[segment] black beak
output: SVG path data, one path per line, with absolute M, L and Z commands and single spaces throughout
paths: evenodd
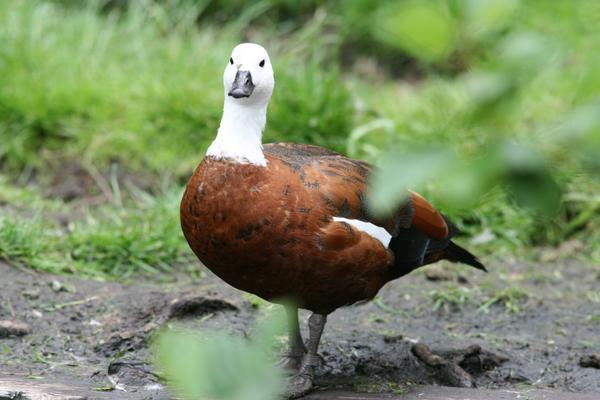
M 228 95 L 235 98 L 250 97 L 255 87 L 252 81 L 252 77 L 250 71 L 244 71 L 238 70 L 231 88 Z

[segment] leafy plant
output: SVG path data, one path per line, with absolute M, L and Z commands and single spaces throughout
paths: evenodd
M 170 330 L 164 331 L 157 336 L 154 343 L 157 364 L 177 393 L 181 394 L 186 399 L 195 399 L 208 398 L 218 400 L 262 400 L 279 399 L 284 390 L 284 374 L 274 363 L 274 337 L 281 333 L 285 320 L 281 314 L 275 314 L 260 324 L 253 338 L 248 340 L 223 333 L 213 333 L 200 337 L 189 332 Z
M 520 206 L 530 214 L 521 220 L 527 224 L 552 225 L 551 219 L 564 210 L 562 194 L 570 190 L 576 172 L 593 174 L 596 170 L 587 150 L 597 153 L 600 144 L 599 87 L 585 71 L 600 61 L 593 54 L 577 55 L 579 49 L 600 47 L 599 40 L 571 31 L 572 35 L 544 28 L 544 22 L 554 14 L 546 9 L 546 3 L 517 2 L 466 2 L 407 2 L 391 6 L 383 18 L 404 18 L 407 9 L 415 19 L 402 27 L 402 35 L 385 35 L 387 39 L 425 63 L 449 63 L 454 56 L 468 59 L 468 68 L 454 76 L 430 77 L 426 83 L 405 96 L 421 100 L 417 107 L 421 114 L 409 114 L 411 121 L 396 117 L 387 110 L 379 115 L 391 121 L 392 140 L 370 147 L 367 139 L 361 145 L 369 149 L 368 156 L 378 160 L 381 167 L 371 181 L 370 203 L 375 212 L 384 212 L 404 201 L 407 187 L 424 192 L 457 214 L 487 205 L 488 193 L 498 190 L 508 194 L 504 201 L 513 206 Z M 580 21 L 575 5 L 556 1 L 561 6 L 563 29 L 572 29 L 579 22 L 587 29 L 592 29 L 589 21 Z M 551 235 L 565 237 L 567 233 L 547 228 L 542 234 L 525 236 L 525 240 L 548 241 Z M 431 23 L 439 27 L 423 37 L 421 28 Z M 440 94 L 435 100 L 424 96 L 428 90 Z M 567 87 L 577 88 L 565 101 Z M 589 209 L 581 213 L 581 219 L 590 214 Z M 498 210 L 500 203 L 496 201 L 491 208 Z M 510 225 L 504 225 L 502 230 L 510 229 Z M 442 90 L 453 95 L 442 94 Z

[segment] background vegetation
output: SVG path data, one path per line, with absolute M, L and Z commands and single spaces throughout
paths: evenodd
M 600 3 L 594 0 L 461 0 L 399 1 L 337 0 L 333 1 L 149 0 L 4 0 L 0 6 L 0 258 L 18 267 L 112 279 L 159 272 L 198 273 L 197 262 L 192 258 L 179 229 L 178 206 L 183 186 L 214 136 L 219 123 L 223 93 L 221 75 L 232 48 L 241 41 L 256 41 L 269 49 L 276 71 L 276 90 L 270 106 L 265 140 L 315 143 L 382 166 L 372 183 L 371 203 L 375 212 L 399 203 L 407 186 L 419 190 L 465 230 L 471 248 L 491 265 L 495 260 L 581 258 L 587 263 L 600 263 L 600 31 Z M 218 358 L 252 360 L 269 346 L 259 337 L 256 347 L 208 338 L 209 347 L 196 346 L 193 338 L 166 335 L 158 339 L 158 354 L 167 375 L 181 376 L 169 355 L 179 340 L 204 355 L 189 362 L 201 363 L 217 356 L 207 350 L 214 345 L 230 349 Z M 214 378 L 202 389 L 183 381 L 182 389 L 194 397 L 201 389 L 225 398 L 237 398 Z M 430 294 L 437 307 L 466 301 L 465 292 L 459 288 Z M 481 307 L 501 302 L 516 313 L 521 293 L 509 287 Z M 238 385 L 251 392 L 254 377 L 249 375 Z M 248 373 L 271 376 L 271 369 L 248 369 Z M 264 387 L 277 393 L 277 379 Z M 191 365 L 189 371 L 202 370 L 202 365 Z
M 265 139 L 316 143 L 383 166 L 382 173 L 374 179 L 373 206 L 380 209 L 400 202 L 405 185 L 422 191 L 439 207 L 450 214 L 484 251 L 530 256 L 534 246 L 556 246 L 573 238 L 584 242 L 584 254 L 599 260 L 600 198 L 598 194 L 600 81 L 598 77 L 600 9 L 597 2 L 491 0 L 381 1 L 294 2 L 275 0 L 247 3 L 239 1 L 13 1 L 0 3 L 0 202 L 0 256 L 20 265 L 55 271 L 75 271 L 100 276 L 126 276 L 138 271 L 166 270 L 189 257 L 178 228 L 177 205 L 181 188 L 215 134 L 220 117 L 222 97 L 221 72 L 233 45 L 250 39 L 268 47 L 276 67 L 277 88 L 273 97 Z

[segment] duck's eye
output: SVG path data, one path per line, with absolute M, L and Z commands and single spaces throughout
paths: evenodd
M 232 66 L 234 62 L 232 58 L 231 57 L 229 61 Z
M 264 67 L 265 63 L 265 60 L 264 59 L 260 61 L 259 65 L 260 67 Z

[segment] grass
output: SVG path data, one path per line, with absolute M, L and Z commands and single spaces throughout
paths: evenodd
M 488 299 L 483 302 L 479 308 L 480 311 L 489 312 L 490 307 L 494 305 L 503 305 L 510 313 L 518 313 L 522 311 L 522 304 L 527 298 L 527 294 L 519 288 L 513 287 L 509 287 L 495 293 Z
M 146 203 L 134 204 L 127 208 L 117 209 L 111 208 L 95 215 L 90 215 L 82 221 L 75 222 L 66 239 L 66 243 L 71 259 L 83 268 L 111 276 L 129 277 L 138 272 L 154 273 L 161 272 L 172 272 L 171 266 L 183 263 L 188 252 L 187 244 L 183 241 L 178 219 L 177 192 L 163 198 L 153 199 Z
M 77 9 L 66 9 L 52 2 L 18 2 L 3 2 L 0 8 L 0 20 L 4 28 L 0 31 L 0 39 L 5 44 L 0 71 L 3 89 L 0 93 L 0 136 L 5 144 L 0 154 L 6 168 L 15 170 L 26 166 L 39 167 L 55 157 L 81 157 L 88 162 L 102 162 L 116 156 L 136 167 L 158 168 L 166 163 L 174 165 L 177 158 L 185 160 L 178 151 L 202 148 L 209 138 L 200 133 L 216 130 L 219 114 L 211 105 L 220 102 L 219 82 L 213 78 L 220 74 L 221 59 L 225 60 L 235 39 L 206 28 L 201 35 L 195 35 L 190 21 L 169 21 L 166 15 L 147 15 L 151 10 L 139 10 L 126 14 L 123 18 L 98 16 L 93 6 Z M 152 151 L 157 148 L 164 148 L 161 152 Z M 157 135 L 162 131 L 169 135 Z
M 596 114 L 585 112 L 599 97 L 596 23 L 597 7 L 592 0 L 573 8 L 569 2 L 553 2 L 553 6 L 514 2 L 516 9 L 471 8 L 466 1 L 452 9 L 443 0 L 418 12 L 432 17 L 448 35 L 421 38 L 426 42 L 405 42 L 409 32 L 395 32 L 394 14 L 403 10 L 401 5 L 374 5 L 364 0 L 302 3 L 264 1 L 248 6 L 194 2 L 131 2 L 127 9 L 105 8 L 102 2 L 26 1 L 15 0 L 0 2 L 0 185 L 1 257 L 19 265 L 57 272 L 73 272 L 105 277 L 133 277 L 136 273 L 167 272 L 186 261 L 189 254 L 177 220 L 178 192 L 214 136 L 219 122 L 223 92 L 220 75 L 233 45 L 244 40 L 258 41 L 268 47 L 275 66 L 277 84 L 269 112 L 265 140 L 316 143 L 380 165 L 389 156 L 401 165 L 404 151 L 416 144 L 437 144 L 446 152 L 473 162 L 457 176 L 437 175 L 417 187 L 469 236 L 489 239 L 466 245 L 479 255 L 501 257 L 515 253 L 529 258 L 535 246 L 556 246 L 569 238 L 583 241 L 585 258 L 600 261 L 599 184 L 583 166 L 593 162 L 585 150 L 595 148 Z M 142 200 L 128 198 L 94 207 L 61 228 L 51 214 L 85 208 L 77 199 L 73 204 L 43 196 L 51 182 L 59 178 L 64 166 L 74 162 L 104 173 L 115 163 L 133 174 L 142 172 L 151 176 L 156 187 L 169 186 L 169 195 L 159 189 Z M 557 213 L 550 217 L 519 207 L 517 192 L 544 192 L 546 185 L 530 186 L 511 170 L 501 179 L 492 173 L 473 189 L 473 171 L 489 171 L 481 159 L 493 159 L 491 149 L 504 138 L 539 150 L 564 194 Z M 459 289 L 434 295 L 439 306 L 467 301 L 469 295 Z M 388 187 L 410 171 L 389 168 Z M 439 51 L 420 53 L 418 47 L 432 40 Z M 520 56 L 505 49 L 530 48 Z M 504 166 L 516 161 L 512 157 L 499 163 Z M 466 194 L 472 193 L 468 206 L 463 203 Z M 414 169 L 421 169 L 417 155 Z
M 9 209 L 36 210 L 43 209 L 49 211 L 62 212 L 68 209 L 64 203 L 59 199 L 44 198 L 38 185 L 20 185 L 10 181 L 9 176 L 0 175 L 0 207 L 4 206 Z
M 7 260 L 16 265 L 22 267 L 29 267 L 40 270 L 52 272 L 66 272 L 70 266 L 61 259 L 59 253 L 55 251 L 58 244 L 58 238 L 55 231 L 51 227 L 46 224 L 42 223 L 39 217 L 31 219 L 0 217 L 0 260 Z
M 600 291 L 595 291 L 597 292 L 591 291 L 587 293 L 586 294 L 587 298 L 592 302 L 596 303 L 600 303 Z
M 99 278 L 110 278 L 127 279 L 139 274 L 155 274 L 159 272 L 174 272 L 174 267 L 183 270 L 192 259 L 192 255 L 183 237 L 179 226 L 178 213 L 179 191 L 173 191 L 157 197 L 148 196 L 139 201 L 128 200 L 124 206 L 107 204 L 89 212 L 84 216 L 69 222 L 65 229 L 43 217 L 43 211 L 33 219 L 22 216 L 4 216 L 0 218 L 0 258 L 17 265 L 55 273 L 74 273 Z
M 429 294 L 433 302 L 433 309 L 438 310 L 442 309 L 446 310 L 451 309 L 456 309 L 472 300 L 473 291 L 468 288 L 451 284 L 445 288 L 432 290 Z
M 592 315 L 587 318 L 588 321 L 596 324 L 600 324 L 600 315 Z
M 501 289 L 494 289 L 494 285 L 489 285 L 485 283 L 481 283 L 478 288 L 470 288 L 453 284 L 449 284 L 442 288 L 436 289 L 429 292 L 429 296 L 433 304 L 433 310 L 453 311 L 457 311 L 469 304 L 474 305 L 478 305 L 478 311 L 488 313 L 493 306 L 501 306 L 507 311 L 511 313 L 519 313 L 523 311 L 523 304 L 528 299 L 528 295 L 521 289 L 517 287 L 511 286 Z
M 135 6 L 126 14 L 100 17 L 93 5 L 81 8 L 65 8 L 53 2 L 9 2 L 0 4 L 0 40 L 5 44 L 0 71 L 2 90 L 0 94 L 0 138 L 5 144 L 0 151 L 0 160 L 8 170 L 20 170 L 26 167 L 39 168 L 57 158 L 72 158 L 102 165 L 117 159 L 130 167 L 158 172 L 168 166 L 173 172 L 185 175 L 192 169 L 218 128 L 222 98 L 221 74 L 232 48 L 241 39 L 230 30 L 207 26 L 197 33 L 193 17 L 199 10 L 192 8 L 175 12 L 171 8 Z M 344 114 L 350 114 L 350 99 L 343 85 L 337 85 L 337 68 L 323 69 L 315 63 L 292 63 L 284 59 L 278 63 L 278 99 L 270 115 L 273 138 L 296 138 L 341 147 L 351 121 Z M 324 138 L 331 130 L 339 136 L 334 141 Z M 329 110 L 315 119 L 315 111 Z M 303 127 L 309 118 L 311 122 L 309 132 Z

